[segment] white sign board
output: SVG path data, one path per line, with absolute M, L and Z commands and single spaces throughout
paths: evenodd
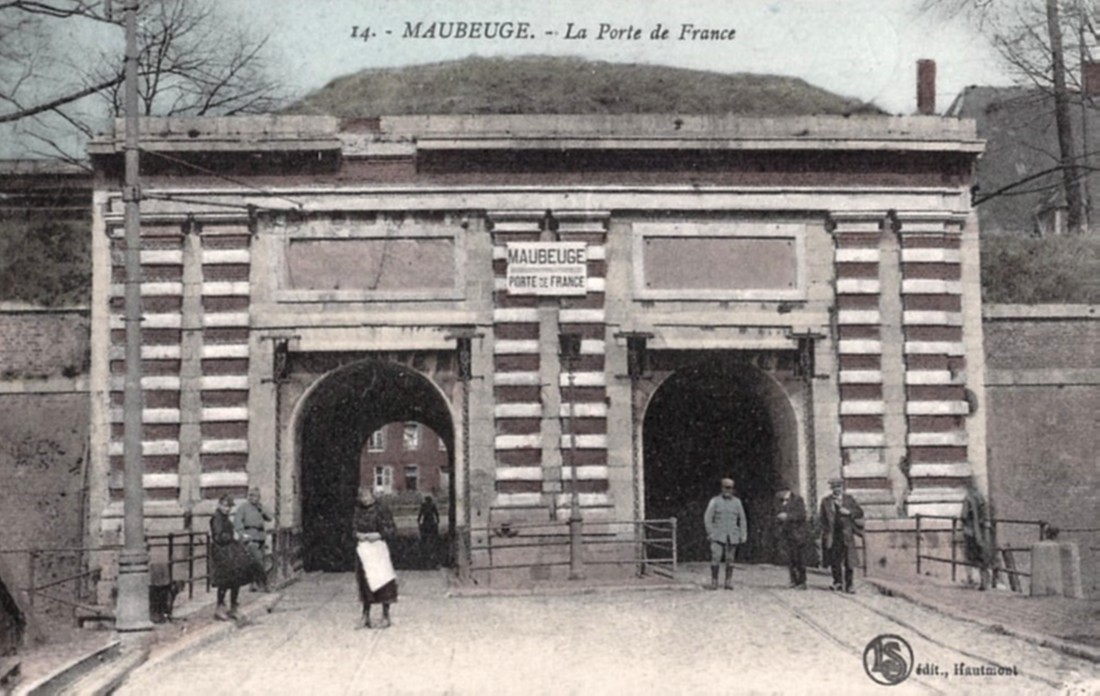
M 507 244 L 507 292 L 511 295 L 540 295 L 557 296 L 586 294 L 587 268 L 587 245 L 583 242 L 518 242 Z

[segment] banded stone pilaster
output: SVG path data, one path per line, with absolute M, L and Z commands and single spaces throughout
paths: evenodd
M 965 420 L 970 411 L 966 393 L 966 361 L 963 334 L 960 242 L 963 220 L 946 215 L 934 216 L 901 216 L 900 221 L 904 347 L 906 370 L 906 412 L 908 423 L 907 446 L 911 489 L 907 498 L 908 512 L 944 513 L 954 514 L 972 473 L 968 458 L 968 440 Z
M 606 305 L 607 250 L 606 243 L 608 214 L 599 212 L 558 212 L 558 238 L 564 242 L 584 242 L 587 246 L 587 267 L 588 277 L 585 296 L 561 298 L 557 332 L 580 336 L 580 355 L 573 360 L 571 372 L 563 365 L 559 376 L 560 404 L 558 415 L 565 423 L 560 441 L 562 463 L 562 491 L 557 502 L 559 519 L 567 518 L 574 489 L 585 518 L 610 517 L 608 454 L 608 418 L 606 352 L 607 332 Z
M 143 438 L 142 443 L 143 483 L 146 501 L 175 501 L 179 498 L 180 414 L 180 378 L 183 278 L 183 231 L 179 225 L 144 224 L 142 228 L 142 249 L 140 257 L 142 273 L 142 344 L 141 348 L 143 407 L 142 412 Z M 110 464 L 108 486 L 110 501 L 123 501 L 123 420 L 126 330 L 125 325 L 125 241 L 119 228 L 111 232 L 110 343 L 108 351 L 110 370 L 111 433 L 108 448 Z
M 543 505 L 543 385 L 539 304 L 537 297 L 509 295 L 506 288 L 507 255 L 506 249 L 508 242 L 532 242 L 540 240 L 542 212 L 503 212 L 491 214 L 493 241 L 493 385 L 494 407 L 495 506 L 516 508 L 537 507 Z
M 884 282 L 890 282 L 889 258 L 884 258 L 883 233 L 884 213 L 834 214 L 836 319 L 840 405 L 840 438 L 842 473 L 851 491 L 866 503 L 893 504 L 887 456 L 889 411 L 885 390 L 890 368 L 883 356 L 888 350 L 884 343 L 889 338 L 890 308 L 883 303 Z
M 215 499 L 226 493 L 242 498 L 248 489 L 248 431 L 250 298 L 251 238 L 247 228 L 239 225 L 209 225 L 202 229 L 201 344 L 200 483 L 202 498 Z

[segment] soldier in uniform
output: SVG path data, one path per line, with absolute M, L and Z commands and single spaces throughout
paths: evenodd
M 788 560 L 791 587 L 806 590 L 806 571 L 804 557 L 804 549 L 808 539 L 807 516 L 806 509 L 803 499 L 795 493 L 785 483 L 781 483 L 776 496 L 776 517 L 778 525 L 780 543 Z
M 273 519 L 263 508 L 261 504 L 261 494 L 259 488 L 251 488 L 248 493 L 247 501 L 238 506 L 234 514 L 234 526 L 239 536 L 243 541 L 254 561 L 254 567 L 255 578 L 251 585 L 253 590 L 261 589 L 266 593 L 268 590 L 266 572 L 264 566 L 264 551 L 266 540 L 265 522 L 269 522 Z
M 734 479 L 726 478 L 721 481 L 720 493 L 711 499 L 704 514 L 704 522 L 711 553 L 711 590 L 717 590 L 719 566 L 725 560 L 725 589 L 732 590 L 732 566 L 737 546 L 747 540 L 747 521 L 741 501 L 734 494 Z

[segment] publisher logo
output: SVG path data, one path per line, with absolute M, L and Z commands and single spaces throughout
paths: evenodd
M 896 685 L 906 680 L 911 674 L 914 662 L 913 653 L 909 644 L 899 636 L 891 634 L 882 634 L 871 640 L 867 645 L 863 654 L 863 662 L 866 673 L 874 681 L 879 684 L 889 686 Z

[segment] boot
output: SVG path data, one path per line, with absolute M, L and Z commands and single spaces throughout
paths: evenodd
M 240 617 L 239 609 L 237 605 L 232 605 L 227 613 L 227 617 L 235 621 L 240 620 L 241 616 Z
M 733 590 L 732 577 L 733 569 L 731 565 L 727 565 L 725 569 L 725 575 L 724 590 Z
M 710 590 L 718 590 L 718 580 L 719 568 L 716 564 L 715 566 L 711 566 L 711 583 L 709 587 Z
M 216 608 L 214 617 L 216 620 L 223 621 L 229 620 L 230 617 L 227 613 L 224 605 L 219 604 Z

